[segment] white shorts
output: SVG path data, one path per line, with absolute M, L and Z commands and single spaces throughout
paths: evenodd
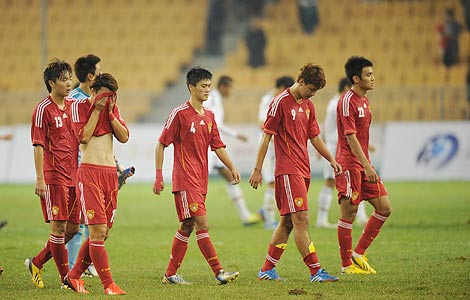
M 335 178 L 333 169 L 328 161 L 322 157 L 323 173 L 323 179 L 333 179 Z M 330 145 L 332 144 L 327 144 L 327 148 L 331 154 L 335 157 L 336 151 L 336 144 Z
M 263 182 L 266 183 L 272 183 L 274 182 L 274 178 L 275 158 L 274 143 L 271 141 L 268 146 L 268 148 L 264 162 L 262 170 Z

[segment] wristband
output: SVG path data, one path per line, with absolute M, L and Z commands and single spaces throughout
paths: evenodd
M 162 169 L 157 169 L 156 172 L 156 180 L 163 181 Z
M 114 112 L 109 112 L 109 120 L 112 121 L 117 118 L 115 116 L 113 113 Z

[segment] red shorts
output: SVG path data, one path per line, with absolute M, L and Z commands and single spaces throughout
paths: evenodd
M 378 182 L 374 183 L 368 182 L 366 177 L 364 171 L 346 170 L 336 177 L 335 181 L 338 192 L 338 203 L 342 198 L 346 198 L 350 200 L 352 204 L 358 205 L 362 200 L 366 200 L 383 196 L 388 195 L 387 191 L 380 177 L 378 178 Z
M 189 218 L 196 216 L 201 216 L 206 215 L 206 208 L 205 203 L 206 195 L 198 192 L 192 191 L 180 191 L 176 192 L 173 192 L 174 196 L 175 204 L 178 217 L 179 221 L 181 222 Z
M 69 199 L 69 187 L 61 185 L 46 185 L 46 190 L 45 197 L 41 199 L 41 205 L 45 222 L 49 223 L 51 221 L 68 221 L 69 219 L 68 207 Z
M 81 211 L 78 199 L 76 196 L 76 188 L 74 187 L 69 187 L 68 213 L 69 215 L 68 221 L 69 223 L 80 224 L 81 216 Z
M 83 217 L 86 225 L 107 224 L 108 228 L 112 227 L 117 210 L 117 205 L 118 183 L 116 172 L 116 167 L 104 166 L 82 163 L 79 168 L 77 175 L 77 197 L 81 206 Z
M 275 178 L 275 195 L 277 206 L 281 216 L 300 211 L 308 211 L 308 200 L 307 195 L 309 187 L 310 182 L 310 178 L 304 178 L 298 175 L 289 174 L 287 175 L 280 175 Z

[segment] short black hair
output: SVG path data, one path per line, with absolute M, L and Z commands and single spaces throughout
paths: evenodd
M 340 79 L 338 86 L 338 92 L 342 92 L 346 86 L 351 86 L 351 84 L 347 78 L 346 77 L 342 77 L 344 78 Z
M 187 86 L 191 85 L 196 86 L 199 81 L 208 79 L 209 80 L 213 79 L 212 78 L 212 73 L 205 69 L 200 67 L 195 67 L 191 69 L 190 69 L 186 75 L 186 84 Z
M 86 78 L 89 73 L 94 74 L 96 71 L 96 64 L 100 62 L 101 60 L 99 57 L 93 54 L 91 54 L 78 58 L 74 65 L 74 69 L 77 79 L 82 83 L 86 81 Z
M 49 83 L 49 80 L 55 81 L 60 78 L 64 76 L 65 73 L 69 73 L 72 74 L 72 69 L 69 63 L 66 62 L 57 58 L 54 58 L 47 66 L 44 71 L 43 74 L 44 81 L 47 88 L 48 92 L 52 92 L 52 88 Z
M 277 78 L 275 84 L 276 88 L 282 88 L 280 87 L 287 88 L 293 85 L 295 82 L 294 78 L 290 76 L 284 76 Z
M 347 61 L 344 67 L 347 79 L 349 80 L 351 84 L 354 84 L 353 77 L 353 76 L 357 75 L 360 79 L 362 74 L 362 69 L 365 67 L 372 67 L 373 65 L 371 61 L 364 57 L 360 56 L 351 56 Z

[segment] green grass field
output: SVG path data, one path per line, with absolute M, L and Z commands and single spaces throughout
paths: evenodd
M 0 264 L 5 270 L 0 279 L 0 299 L 341 299 L 470 299 L 470 182 L 398 183 L 386 183 L 393 206 L 393 212 L 379 236 L 368 251 L 369 261 L 379 274 L 362 276 L 341 276 L 339 282 L 326 284 L 309 284 L 309 274 L 291 238 L 277 269 L 281 276 L 287 278 L 287 282 L 258 282 L 256 275 L 264 260 L 271 233 L 259 225 L 248 228 L 242 226 L 227 195 L 222 181 L 211 179 L 207 203 L 211 237 L 225 270 L 240 270 L 240 278 L 235 283 L 223 286 L 216 285 L 211 271 L 199 251 L 193 234 L 187 254 L 179 273 L 194 284 L 187 286 L 163 286 L 160 281 L 169 259 L 171 243 L 178 224 L 169 185 L 159 198 L 151 193 L 151 185 L 127 184 L 120 194 L 118 215 L 107 246 L 114 279 L 128 294 L 124 296 L 107 297 L 103 292 L 99 278 L 85 279 L 90 295 L 82 295 L 61 289 L 57 271 L 53 261 L 47 262 L 43 276 L 46 288 L 36 289 L 30 281 L 30 276 L 23 265 L 24 259 L 37 253 L 48 238 L 48 225 L 43 222 L 39 201 L 32 185 L 0 185 L 0 220 L 7 219 L 9 224 L 0 231 Z M 311 235 L 316 246 L 321 264 L 332 274 L 339 275 L 340 263 L 336 230 L 318 229 L 311 225 Z M 254 210 L 261 205 L 264 188 L 255 192 L 245 181 L 242 185 L 250 208 Z M 321 183 L 319 179 L 314 179 L 310 191 L 311 224 L 315 223 L 318 191 Z M 338 207 L 333 203 L 329 221 L 337 220 Z M 362 230 L 354 226 L 353 235 L 355 244 Z M 297 291 L 299 295 L 293 295 L 291 291 Z

